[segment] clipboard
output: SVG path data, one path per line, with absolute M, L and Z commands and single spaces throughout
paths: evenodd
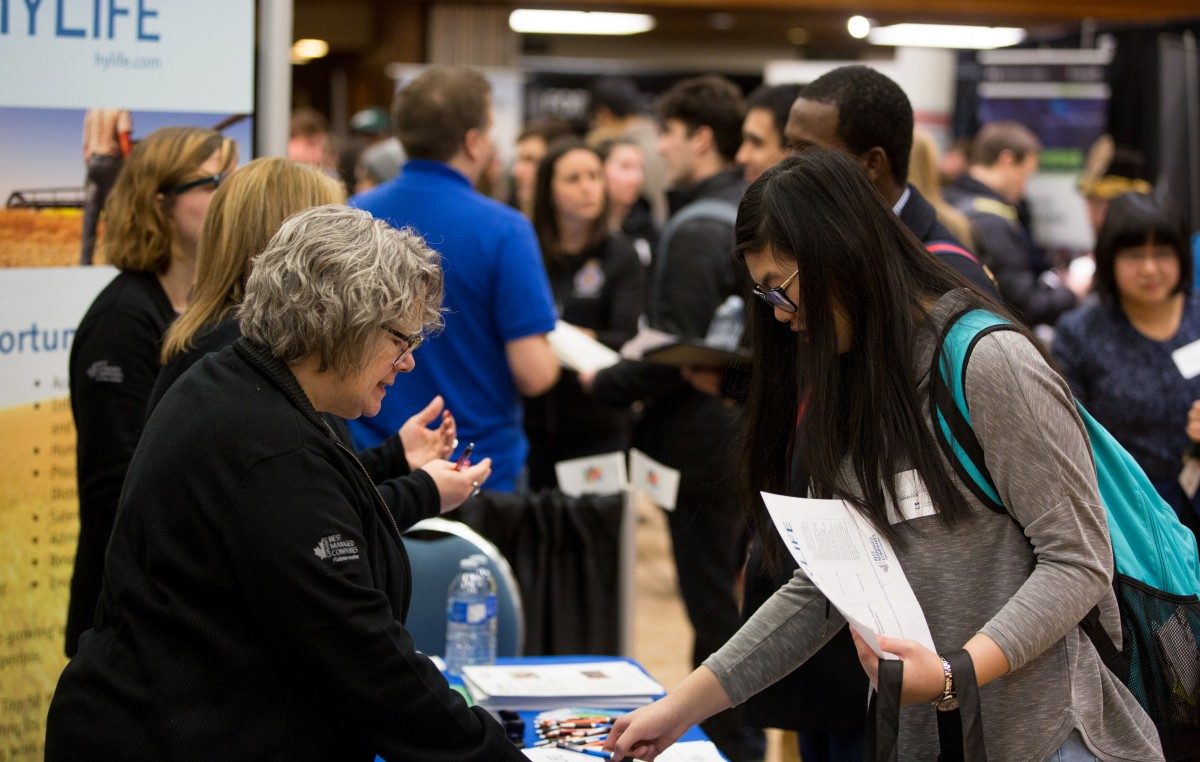
M 703 340 L 681 337 L 671 342 L 647 350 L 643 353 L 642 360 L 651 363 L 681 368 L 686 367 L 693 367 L 719 369 L 745 366 L 750 364 L 753 355 L 749 348 L 741 348 L 730 350 L 705 343 Z

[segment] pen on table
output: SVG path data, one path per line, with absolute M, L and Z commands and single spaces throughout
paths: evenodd
M 596 720 L 592 721 L 572 721 L 555 723 L 552 727 L 560 728 L 575 729 L 607 727 L 611 727 L 612 721 L 605 721 Z
M 535 742 L 535 746 L 546 746 L 559 743 L 567 743 L 573 746 L 582 746 L 597 743 L 601 743 L 607 739 L 607 732 L 591 736 L 575 737 L 565 739 L 561 737 L 549 737 L 541 738 Z
M 568 722 L 615 722 L 618 716 L 608 715 L 579 715 L 570 717 L 562 717 L 554 719 L 547 719 L 545 718 L 536 720 L 538 725 L 556 725 Z
M 613 759 L 614 752 L 605 751 L 600 749 L 593 749 L 577 747 L 567 743 L 559 742 L 555 747 L 586 755 L 606 759 Z
M 597 736 L 606 736 L 612 728 L 600 728 L 602 729 L 566 731 L 538 731 L 537 734 L 540 739 L 553 740 L 560 739 L 573 741 L 582 738 L 591 738 Z
M 461 470 L 464 465 L 469 465 L 469 458 L 473 452 L 475 446 L 475 442 L 469 442 L 463 452 L 455 464 L 454 470 L 458 471 Z
M 612 723 L 584 723 L 576 724 L 569 723 L 561 725 L 553 726 L 540 726 L 536 729 L 540 732 L 563 731 L 583 731 L 588 732 L 603 729 L 608 729 L 612 727 Z

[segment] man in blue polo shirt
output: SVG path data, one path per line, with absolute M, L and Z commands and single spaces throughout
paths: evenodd
M 476 442 L 474 459 L 491 456 L 494 468 L 486 487 L 507 492 L 519 487 L 528 447 L 522 428 L 521 394 L 532 396 L 546 392 L 558 379 L 559 365 L 545 337 L 555 324 L 555 310 L 534 232 L 528 221 L 517 212 L 473 190 L 473 185 L 493 159 L 491 88 L 479 71 L 464 67 L 433 67 L 416 78 L 397 95 L 393 120 L 397 136 L 409 158 L 398 177 L 351 199 L 350 203 L 397 227 L 411 227 L 441 254 L 445 278 L 444 331 L 428 338 L 415 353 L 416 369 L 398 377 L 378 416 L 349 423 L 358 447 L 372 446 L 393 433 L 434 395 L 441 394 L 456 417 L 460 442 Z

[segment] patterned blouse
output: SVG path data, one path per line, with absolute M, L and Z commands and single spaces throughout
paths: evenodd
M 1138 332 L 1117 305 L 1087 305 L 1065 314 L 1058 323 L 1052 352 L 1075 395 L 1096 419 L 1129 451 L 1154 483 L 1171 482 L 1178 476 L 1182 456 L 1191 447 L 1185 431 L 1189 407 L 1200 397 L 1200 376 L 1185 380 L 1170 353 L 1200 339 L 1200 295 L 1188 296 L 1179 328 L 1172 338 L 1159 342 Z

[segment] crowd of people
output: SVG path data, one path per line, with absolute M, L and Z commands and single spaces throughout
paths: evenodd
M 1184 525 L 1200 533 L 1200 374 L 1183 370 L 1176 353 L 1200 340 L 1189 238 L 1169 207 L 1126 167 L 1111 163 L 1081 187 L 1096 214 L 1095 275 L 1037 249 L 1024 193 L 1042 147 L 1030 129 L 1012 121 L 983 126 L 958 177 L 946 178 L 902 88 L 874 68 L 846 65 L 803 85 L 764 86 L 749 95 L 716 74 L 680 80 L 650 104 L 628 79 L 597 80 L 588 127 L 540 116 L 519 132 L 507 181 L 496 187 L 490 84 L 470 67 L 432 67 L 405 85 L 392 108 L 355 114 L 352 139 L 337 157 L 319 113 L 297 112 L 287 158 L 261 158 L 240 167 L 233 143 L 208 129 L 163 128 L 130 146 L 128 115 L 110 114 L 85 158 L 106 223 L 98 248 L 120 272 L 83 317 L 70 354 L 71 403 L 77 428 L 81 528 L 66 633 L 67 664 L 50 709 L 46 759 L 189 756 L 521 760 L 494 719 L 453 693 L 403 629 L 413 573 L 398 536 L 408 525 L 456 508 L 481 489 L 518 492 L 556 488 L 556 461 L 636 448 L 681 474 L 675 508 L 667 516 L 680 590 L 694 633 L 691 675 L 664 699 L 619 721 L 607 745 L 617 754 L 650 760 L 697 722 L 731 761 L 761 759 L 764 727 L 796 729 L 804 762 L 863 759 L 866 696 L 879 662 L 782 549 L 758 493 L 842 498 L 894 543 L 938 648 L 967 650 L 980 685 L 987 744 L 996 759 L 1163 759 L 1156 726 L 1078 626 L 1094 606 L 1118 643 L 1112 548 L 1076 398 L 1125 446 Z M 934 442 L 928 373 L 942 330 L 972 308 L 1000 314 L 1016 328 L 981 339 L 964 374 L 965 395 L 1008 516 L 981 505 Z M 703 340 L 718 313 L 735 316 L 754 361 L 742 369 L 678 368 L 627 359 L 596 373 L 563 368 L 547 337 L 562 320 L 616 351 L 644 327 Z M 913 641 L 879 639 L 905 665 L 899 742 L 916 758 L 937 755 L 936 713 L 927 705 L 951 685 L 948 662 Z M 911 474 L 935 507 L 926 515 L 894 518 L 898 475 Z M 447 459 L 468 441 L 483 458 L 460 465 Z

